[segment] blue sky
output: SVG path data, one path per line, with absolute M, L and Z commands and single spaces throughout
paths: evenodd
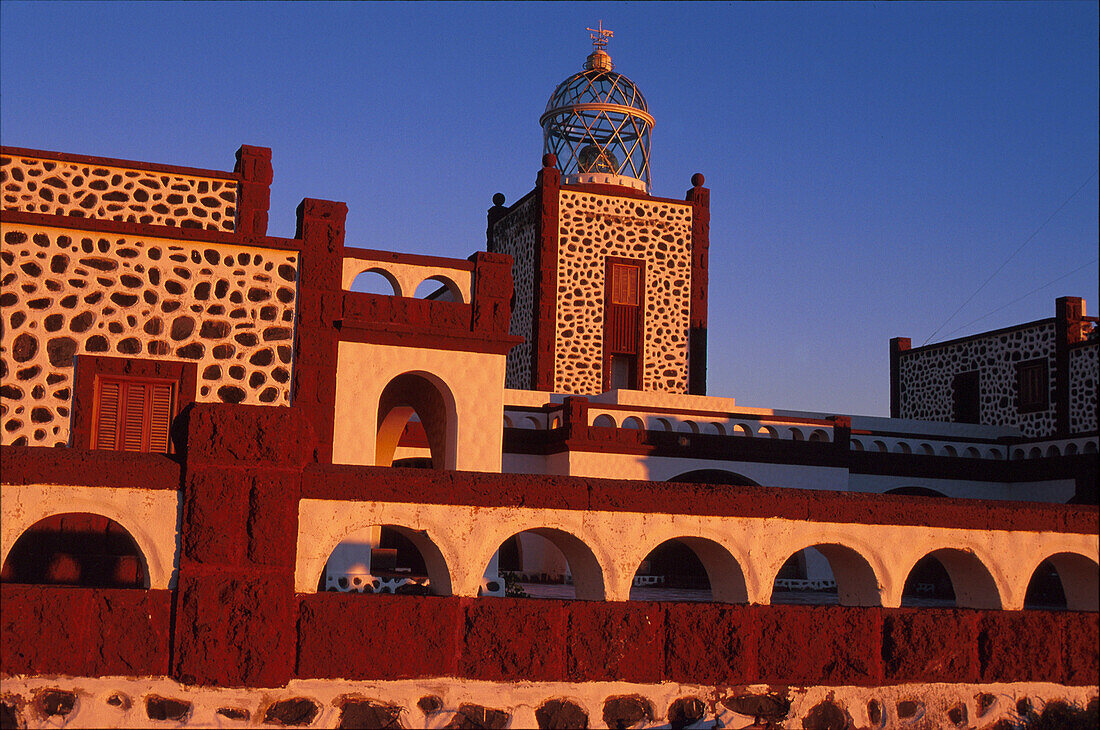
M 586 28 L 600 20 L 616 34 L 607 48 L 617 68 L 640 86 L 657 121 L 652 138 L 652 193 L 682 198 L 693 172 L 704 172 L 712 194 L 709 391 L 751 406 L 881 415 L 888 413 L 888 339 L 900 335 L 922 343 L 1004 263 L 1003 269 L 935 335 L 937 341 L 1052 315 L 1056 296 L 1083 296 L 1097 312 L 1099 6 L 1095 2 L 782 4 L 654 3 L 515 4 L 235 3 L 25 3 L 6 0 L 0 6 L 0 134 L 4 144 L 228 170 L 241 143 L 273 148 L 271 234 L 292 236 L 295 206 L 305 196 L 348 202 L 348 245 L 462 257 L 484 247 L 485 212 L 498 190 L 512 202 L 532 188 L 541 155 L 540 115 L 555 84 L 580 68 L 591 47 Z

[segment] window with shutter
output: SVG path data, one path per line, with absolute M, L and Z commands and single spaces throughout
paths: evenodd
M 1022 413 L 1047 410 L 1049 406 L 1049 392 L 1047 363 L 1045 359 L 1039 359 L 1017 364 L 1018 406 L 1018 411 Z
M 93 443 L 97 449 L 168 453 L 170 449 L 169 429 L 176 407 L 176 383 L 171 381 L 118 377 L 98 377 L 96 385 Z
M 640 387 L 641 326 L 644 279 L 642 262 L 608 259 L 606 271 L 606 291 L 604 345 L 604 387 L 636 389 Z

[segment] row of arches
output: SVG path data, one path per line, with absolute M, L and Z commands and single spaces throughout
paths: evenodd
M 726 436 L 758 437 L 774 439 L 787 439 L 797 441 L 830 442 L 829 432 L 824 429 L 814 429 L 807 427 L 789 427 L 773 425 L 754 425 L 747 422 L 730 423 L 715 421 L 701 421 L 660 417 L 648 417 L 644 420 L 638 416 L 627 416 L 620 422 L 610 414 L 603 413 L 595 416 L 591 425 L 595 427 L 616 428 L 690 434 L 704 434 Z M 512 414 L 504 415 L 504 427 L 534 430 L 553 429 L 561 424 L 560 416 L 553 414 L 541 416 Z
M 350 291 L 388 296 L 406 297 L 450 301 L 461 303 L 468 303 L 461 287 L 452 278 L 442 274 L 435 274 L 424 277 L 413 287 L 408 280 L 403 286 L 402 281 L 390 271 L 381 267 L 371 267 L 356 275 L 350 286 Z
M 146 559 L 129 533 L 119 523 L 97 514 L 67 512 L 42 519 L 21 535 L 5 559 L 0 577 L 3 582 L 123 588 L 149 587 Z M 427 532 L 396 524 L 367 526 L 345 539 L 330 552 L 316 584 L 318 590 L 452 594 L 451 570 L 444 555 Z M 607 597 L 603 565 L 585 541 L 562 529 L 543 527 L 519 531 L 503 541 L 485 566 L 482 594 L 602 600 Z M 750 599 L 742 563 L 719 541 L 685 534 L 654 546 L 635 568 L 629 598 L 639 600 L 708 601 L 743 603 Z M 772 586 L 764 603 L 838 603 L 844 605 L 883 605 L 881 581 L 870 560 L 854 548 L 840 543 L 815 543 L 790 554 L 768 582 Z M 988 567 L 971 551 L 946 546 L 926 552 L 907 569 L 900 604 L 996 609 L 1004 607 L 999 588 Z M 1095 560 L 1079 553 L 1062 551 L 1044 557 L 1030 570 L 1023 608 L 1098 610 L 1098 567 Z

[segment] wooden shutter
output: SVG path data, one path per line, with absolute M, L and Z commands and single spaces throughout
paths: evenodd
M 611 263 L 609 272 L 611 280 L 609 288 L 610 300 L 606 309 L 607 323 L 607 346 L 610 352 L 621 354 L 638 354 L 639 305 L 640 297 L 640 267 L 627 264 Z
M 99 387 L 95 428 L 96 430 L 95 449 L 116 450 L 118 441 L 118 428 L 121 383 L 114 381 L 100 381 Z
M 176 383 L 168 381 L 122 378 L 103 378 L 99 380 L 96 408 L 96 424 L 95 448 L 110 450 L 168 452 L 170 444 L 169 429 L 175 410 Z
M 635 266 L 615 263 L 611 267 L 612 280 L 611 291 L 611 300 L 612 304 L 639 306 L 639 267 Z

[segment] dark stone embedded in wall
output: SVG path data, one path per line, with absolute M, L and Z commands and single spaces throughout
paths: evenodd
M 968 710 L 966 704 L 962 703 L 961 702 L 948 710 L 947 714 L 950 721 L 957 727 L 961 727 L 966 726 L 968 719 Z
M 897 714 L 899 718 L 906 719 L 913 718 L 923 711 L 922 705 L 919 701 L 911 700 L 902 700 L 897 703 Z
M 217 709 L 216 714 L 232 720 L 241 721 L 248 721 L 251 716 L 250 711 L 246 709 L 234 707 L 222 707 Z
M 668 709 L 668 719 L 672 730 L 682 730 L 702 719 L 706 710 L 706 705 L 696 696 L 676 699 Z
M 640 695 L 621 695 L 608 697 L 605 701 L 603 708 L 603 721 L 610 728 L 621 730 L 634 727 L 644 721 L 652 722 L 654 718 L 654 709 L 652 703 L 646 698 Z
M 146 699 L 146 713 L 149 718 L 155 720 L 168 720 L 181 722 L 187 719 L 192 709 L 192 704 L 187 701 L 155 695 L 148 695 Z
M 977 705 L 977 717 L 980 718 L 984 717 L 993 708 L 997 701 L 997 699 L 995 695 L 988 693 L 981 693 L 976 697 Z
M 872 724 L 878 725 L 882 719 L 882 705 L 876 700 L 873 699 L 868 702 L 867 709 L 868 718 Z
M 443 706 L 442 700 L 439 696 L 433 695 L 426 695 L 417 700 L 417 706 L 420 711 L 426 715 L 431 715 L 441 710 Z
M 510 714 L 502 710 L 485 707 L 481 705 L 462 703 L 455 716 L 444 728 L 448 730 L 499 730 L 507 727 L 511 718 Z
M 277 701 L 269 706 L 265 713 L 263 723 L 285 726 L 308 726 L 320 712 L 320 705 L 313 700 L 302 697 Z
M 854 727 L 850 716 L 834 702 L 827 699 L 811 708 L 809 712 L 802 718 L 802 727 L 806 730 L 847 730 Z
M 106 701 L 108 705 L 119 709 L 125 711 L 130 709 L 132 705 L 132 700 L 125 693 L 117 692 L 109 696 Z
M 578 729 L 583 730 L 589 727 L 589 718 L 587 712 L 578 704 L 566 699 L 552 699 L 543 703 L 535 712 L 536 721 L 540 730 L 565 730 Z
M 26 727 L 26 723 L 22 721 L 21 707 L 22 703 L 16 696 L 4 696 L 0 701 L 0 727 L 16 729 Z
M 76 704 L 77 698 L 75 693 L 58 689 L 43 689 L 37 696 L 35 702 L 39 713 L 45 717 L 66 717 L 72 712 Z
M 763 722 L 767 725 L 775 724 L 787 718 L 791 708 L 791 701 L 786 693 L 773 692 L 766 694 L 746 694 L 723 698 L 720 703 L 733 712 L 755 718 L 753 722 Z
M 373 728 L 386 729 L 403 727 L 400 718 L 403 709 L 398 705 L 374 701 L 358 697 L 342 697 L 336 703 L 340 710 L 340 718 L 337 728 Z

